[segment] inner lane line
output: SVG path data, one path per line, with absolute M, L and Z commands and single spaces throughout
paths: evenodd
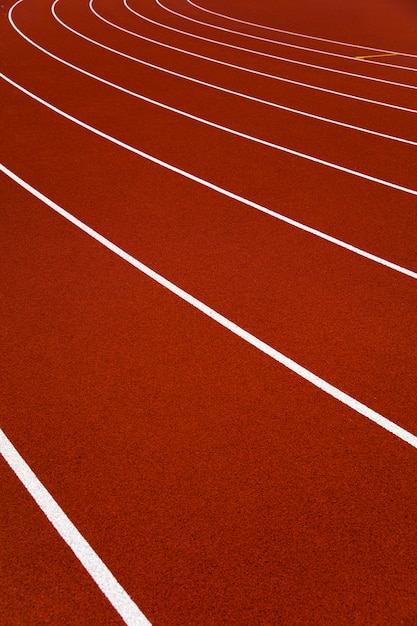
M 205 315 L 252 346 L 325 393 L 408 444 L 417 449 L 417 437 L 411 433 L 316 375 L 236 324 L 141 262 L 58 205 L 22 179 L 16 174 L 1 164 L 0 169 L 4 174 L 75 226 L 118 256 L 163 287 L 198 310 Z
M 310 234 L 379 264 L 417 280 L 417 272 L 410 270 L 392 262 L 365 251 L 352 245 L 276 212 L 203 179 L 157 158 L 115 138 L 70 115 L 34 94 L 5 75 L 0 73 L 1 78 L 23 93 L 59 115 L 100 137 L 124 149 L 185 178 L 197 183 L 222 195 L 261 212 Z M 417 196 L 417 192 L 412 193 Z

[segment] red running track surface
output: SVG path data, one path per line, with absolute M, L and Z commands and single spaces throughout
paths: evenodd
M 0 13 L 2 131 L 1 218 L 1 389 L 2 583 L 0 622 L 9 625 L 64 624 L 243 625 L 411 625 L 417 623 L 417 365 L 417 158 L 417 12 L 411 1 L 351 2 L 337 8 L 328 0 L 312 5 L 305 0 L 244 2 L 208 0 L 58 0 L 3 0 Z M 74 554 L 46 516 L 45 499 L 36 503 L 29 492 L 37 480 L 15 475 L 26 464 L 128 596 L 136 612 L 121 612 L 111 590 L 100 591 L 94 571 Z M 215 311 L 211 318 L 128 262 L 132 257 Z M 114 245 L 113 252 L 75 225 L 75 217 Z M 305 379 L 303 367 L 325 382 L 323 390 Z M 293 370 L 274 358 L 278 352 L 293 360 Z M 11 444 L 20 455 L 15 466 L 10 459 Z M 233 323 L 250 335 L 236 336 Z M 267 343 L 273 358 L 258 349 Z

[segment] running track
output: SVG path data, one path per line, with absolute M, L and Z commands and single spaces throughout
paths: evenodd
M 1 218 L 1 386 L 2 584 L 0 622 L 9 626 L 38 624 L 191 626 L 250 625 L 412 625 L 417 623 L 417 251 L 417 11 L 408 0 L 334 2 L 197 0 L 1 0 L 0 17 L 2 131 Z

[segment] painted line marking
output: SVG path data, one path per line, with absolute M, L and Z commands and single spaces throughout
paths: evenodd
M 34 473 L 0 428 L 0 451 L 2 456 L 27 490 L 58 533 L 74 554 L 114 608 L 128 626 L 151 626 L 151 624 L 137 606 L 104 563 L 78 530 Z M 1 165 L 1 171 L 5 171 Z
M 396 56 L 399 54 L 397 53 L 384 53 L 382 54 L 378 54 L 361 56 L 357 56 L 354 58 L 359 59 L 367 59 L 392 56 Z M 405 69 L 410 69 L 408 68 L 402 68 Z
M 0 163 L 0 170 L 19 185 L 75 226 L 157 283 L 189 304 L 214 321 L 305 380 L 351 409 L 370 420 L 397 437 L 417 449 L 417 437 L 395 423 L 391 421 L 321 378 L 242 328 L 141 262 L 61 207 Z
M 350 244 L 294 220 L 227 190 L 157 158 L 117 139 L 81 121 L 42 99 L 4 75 L 0 73 L 0 77 L 13 86 L 39 103 L 79 126 L 108 141 L 126 150 L 187 179 L 197 183 L 222 195 L 268 215 L 285 223 L 356 254 L 412 278 L 417 280 L 417 272 L 408 269 L 360 249 Z M 417 192 L 412 190 L 412 194 L 417 196 Z
M 153 68 L 164 73 L 167 73 L 218 91 L 244 99 L 301 116 L 352 130 L 407 145 L 417 146 L 417 142 L 383 133 L 310 113 L 261 99 L 238 92 L 167 70 L 160 66 L 155 65 L 119 51 L 89 37 L 78 31 L 67 24 L 57 15 L 56 10 L 59 0 L 55 0 L 52 6 L 52 14 L 58 23 L 77 36 L 91 43 L 116 55 Z M 255 137 L 223 126 L 152 99 L 146 97 L 100 77 L 72 64 L 68 64 L 70 67 L 120 91 L 137 98 L 178 114 L 229 133 L 275 148 L 276 144 Z M 69 63 L 63 59 L 53 56 L 65 64 Z M 43 48 L 41 49 L 49 55 L 53 54 Z M 32 44 L 38 46 L 31 40 Z
M 92 12 L 102 21 L 108 24 L 114 28 L 140 39 L 157 45 L 161 47 L 179 52 L 183 54 L 208 61 L 222 66 L 227 67 L 255 75 L 290 84 L 320 92 L 329 94 L 375 105 L 411 113 L 417 113 L 417 109 L 413 109 L 354 95 L 285 78 L 281 76 L 255 70 L 242 66 L 225 62 L 215 58 L 198 54 L 194 52 L 170 45 L 164 42 L 149 38 L 130 30 L 124 28 L 100 15 L 93 5 L 93 0 L 90 0 L 89 5 Z M 174 72 L 165 68 L 160 68 L 166 72 L 194 82 L 200 82 L 194 78 Z M 137 62 L 144 64 L 147 63 L 137 58 Z M 130 56 L 120 52 L 118 53 L 124 56 L 128 57 Z M 147 65 L 152 67 L 151 63 Z

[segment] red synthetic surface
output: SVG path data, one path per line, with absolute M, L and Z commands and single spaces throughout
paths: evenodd
M 3 174 L 1 178 L 1 299 L 2 429 L 47 489 L 154 626 L 235 625 L 411 625 L 417 623 L 417 450 L 316 388 L 204 316 L 91 239 Z M 0 85 L 3 108 L 1 142 L 3 164 L 42 193 L 151 268 L 303 366 L 412 433 L 417 435 L 417 280 L 342 249 L 176 174 L 96 135 L 57 114 L 3 80 Z M 210 182 L 416 272 L 417 197 L 262 145 L 151 105 L 77 72 L 35 48 L 15 31 L 6 13 L 13 3 L 3 0 L 0 16 L 2 70 L 6 76 L 54 106 L 113 137 Z M 217 124 L 412 189 L 417 189 L 416 146 L 339 127 L 226 94 L 144 66 L 87 42 L 58 24 L 51 12 L 52 0 L 24 0 L 12 11 L 13 22 L 27 37 L 60 58 L 120 86 Z M 174 16 L 151 0 L 129 0 L 129 7 L 163 24 L 239 46 L 392 81 L 417 85 L 417 72 L 392 67 L 393 62 L 417 69 L 417 58 L 396 56 L 378 65 L 355 60 L 368 46 L 417 54 L 417 14 L 411 2 L 350 2 L 335 10 L 335 3 L 323 0 L 312 5 L 305 0 L 248 2 L 199 0 L 200 6 L 248 21 L 365 46 L 342 46 L 352 60 L 299 51 L 214 30 Z M 11 626 L 39 624 L 117 624 L 123 622 L 2 460 L 2 588 L 0 622 Z M 90 11 L 87 0 L 59 0 L 55 13 L 69 26 L 114 49 L 189 76 L 273 102 L 416 142 L 417 114 L 327 94 L 222 66 L 143 41 L 106 24 Z M 307 68 L 204 42 L 145 22 L 117 0 L 94 0 L 94 9 L 106 19 L 146 37 L 235 64 L 394 105 L 417 109 L 417 90 Z M 195 19 L 309 47 L 340 52 L 341 46 L 244 26 L 206 13 L 181 0 L 162 0 L 162 5 Z

